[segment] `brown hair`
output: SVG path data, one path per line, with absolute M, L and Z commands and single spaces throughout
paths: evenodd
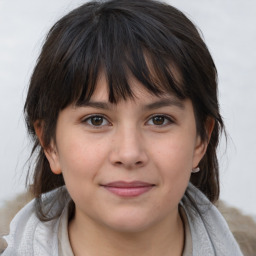
M 33 178 L 33 191 L 38 200 L 38 212 L 42 214 L 40 200 L 42 194 L 64 185 L 63 176 L 53 174 L 36 135 L 34 127 L 35 123 L 39 121 L 43 124 L 43 137 L 44 147 L 48 147 L 51 140 L 55 138 L 55 130 L 59 112 L 72 103 L 79 106 L 80 102 L 89 100 L 94 91 L 99 71 L 104 70 L 108 82 L 109 96 L 109 101 L 115 104 L 118 100 L 133 97 L 133 93 L 128 82 L 128 73 L 135 77 L 150 93 L 158 95 L 164 92 L 171 92 L 181 99 L 189 98 L 192 102 L 196 118 L 197 131 L 203 140 L 207 140 L 206 124 L 209 117 L 216 121 L 213 130 L 206 153 L 198 166 L 202 171 L 191 176 L 191 182 L 203 192 L 212 202 L 218 199 L 219 193 L 219 181 L 218 162 L 216 153 L 220 132 L 224 125 L 219 110 L 217 92 L 217 72 L 211 56 L 195 26 L 182 12 L 167 4 L 150 0 L 111 0 L 109 1 L 95 1 L 87 3 L 69 13 L 61 19 L 53 26 L 48 34 L 31 78 L 24 110 L 28 129 L 34 142 L 32 153 L 37 154 Z M 182 79 L 175 79 L 175 71 L 174 66 Z M 149 71 L 153 70 L 154 75 Z

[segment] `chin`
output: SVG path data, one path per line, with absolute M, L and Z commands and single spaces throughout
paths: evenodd
M 128 221 L 124 222 L 124 221 L 121 223 L 113 223 L 110 225 L 109 226 L 112 230 L 120 233 L 129 234 L 142 232 L 146 230 L 152 226 L 147 223 L 140 223 Z
M 113 215 L 112 214 L 111 219 L 106 220 L 105 224 L 111 229 L 118 232 L 125 233 L 131 233 L 142 232 L 151 228 L 158 221 L 153 218 L 152 219 L 152 214 L 147 214 L 147 215 L 139 213 L 135 213 L 137 214 L 124 214 L 117 216 L 118 215 Z M 149 220 L 149 216 L 151 217 Z

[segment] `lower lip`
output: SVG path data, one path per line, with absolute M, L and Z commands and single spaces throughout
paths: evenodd
M 104 186 L 104 188 L 108 190 L 110 192 L 116 195 L 123 197 L 136 197 L 141 195 L 147 192 L 153 188 L 153 186 L 149 186 L 135 187 L 116 187 Z

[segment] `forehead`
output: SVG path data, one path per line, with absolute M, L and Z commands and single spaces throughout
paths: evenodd
M 78 78 L 78 83 L 71 84 L 72 88 L 74 84 L 75 97 L 73 97 L 73 103 L 78 106 L 85 101 L 91 100 L 91 97 L 99 97 L 108 96 L 110 102 L 114 104 L 121 100 L 134 99 L 134 98 L 148 94 L 148 96 L 156 96 L 161 97 L 166 94 L 175 95 L 180 99 L 184 99 L 188 97 L 186 87 L 183 78 L 183 73 L 175 62 L 167 58 L 161 59 L 161 56 L 156 60 L 155 53 L 149 52 L 145 53 L 143 52 L 141 57 L 137 59 L 143 59 L 142 63 L 136 63 L 139 61 L 133 60 L 129 61 L 125 60 L 123 64 L 120 59 L 118 64 L 112 59 L 110 64 L 101 62 L 101 65 L 96 68 L 90 66 L 88 71 L 87 80 L 84 82 Z
M 180 99 L 172 93 L 168 92 L 161 93 L 156 95 L 151 91 L 146 88 L 143 84 L 134 78 L 130 77 L 129 80 L 129 84 L 132 94 L 130 98 L 120 100 L 114 103 L 109 101 L 109 86 L 106 77 L 102 75 L 98 77 L 95 89 L 92 95 L 89 100 L 85 100 L 84 102 L 80 102 L 79 106 L 88 106 L 107 109 L 119 104 L 120 102 L 125 103 L 139 105 L 143 105 L 145 109 L 152 109 L 167 106 L 173 105 L 179 107 L 180 109 L 184 109 L 184 100 Z
M 145 98 L 145 99 L 152 100 L 162 98 L 160 99 L 172 98 L 176 98 L 178 99 L 176 95 L 173 94 L 175 93 L 168 92 L 168 91 L 160 93 L 155 93 L 151 91 L 139 81 L 135 78 L 131 76 L 129 76 L 127 80 L 128 84 L 129 84 L 129 88 L 131 91 L 131 96 L 127 99 L 136 101 L 137 100 Z M 104 100 L 105 101 L 109 101 L 109 84 L 105 76 L 102 72 L 98 77 L 96 84 L 95 89 L 90 99 L 90 101 L 96 101 L 94 100 L 100 101 Z

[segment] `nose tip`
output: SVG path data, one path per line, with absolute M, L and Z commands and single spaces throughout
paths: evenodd
M 132 163 L 134 162 L 130 162 L 130 164 L 128 164 L 128 161 L 122 161 L 124 162 L 119 161 L 115 161 L 117 162 L 114 162 L 114 165 L 118 166 L 122 166 L 123 165 L 132 167 L 135 166 L 133 167 L 138 167 L 143 166 L 145 162 L 143 161 L 139 161 Z
M 121 167 L 121 166 L 129 169 L 142 167 L 143 166 L 147 163 L 148 159 L 146 152 L 146 151 L 142 142 L 138 137 L 134 136 L 127 137 L 129 138 L 122 137 L 120 141 L 120 139 L 115 141 L 112 145 L 112 149 L 110 155 L 110 160 L 113 165 Z

